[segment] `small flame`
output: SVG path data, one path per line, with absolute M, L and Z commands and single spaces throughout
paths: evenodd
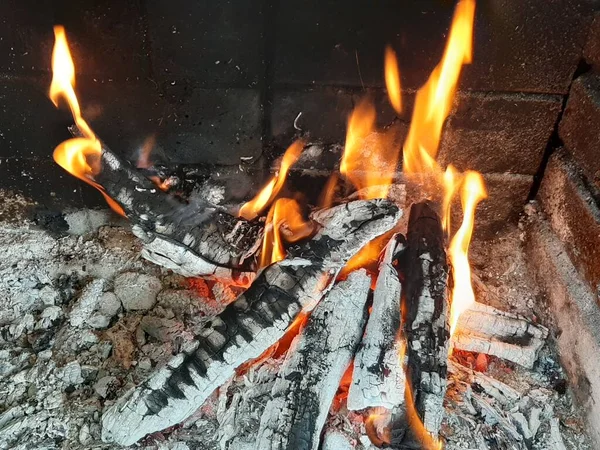
M 399 115 L 402 111 L 402 107 L 401 88 L 399 71 L 397 59 L 395 51 L 389 46 L 385 49 L 385 81 L 390 103 Z
M 319 208 L 329 208 L 333 205 L 337 186 L 339 179 L 339 174 L 334 171 L 328 179 L 324 187 L 319 199 Z
M 282 159 L 281 166 L 278 172 L 255 197 L 255 198 L 247 202 L 240 208 L 239 215 L 247 220 L 251 220 L 257 217 L 266 207 L 270 205 L 280 191 L 284 184 L 288 172 L 290 168 L 298 159 L 303 149 L 304 145 L 302 141 L 296 141 L 287 149 Z
M 389 133 L 377 132 L 375 126 L 376 111 L 371 101 L 364 99 L 358 104 L 349 117 L 345 147 L 340 166 L 340 172 L 349 179 L 358 191 L 362 199 L 386 198 L 395 174 L 399 155 L 399 149 L 395 147 L 393 142 L 396 137 L 391 129 Z
M 435 161 L 441 136 L 442 127 L 451 107 L 454 93 L 463 64 L 471 63 L 473 22 L 475 7 L 475 0 L 461 0 L 456 7 L 449 38 L 441 63 L 435 68 L 425 85 L 418 91 L 413 112 L 410 129 L 404 146 L 403 161 L 403 169 L 406 174 L 422 174 L 436 172 L 439 178 L 441 171 Z
M 442 205 L 442 227 L 444 231 L 449 234 L 451 231 L 451 203 L 461 182 L 462 178 L 456 168 L 452 165 L 448 165 L 443 175 L 444 195 Z
M 292 243 L 309 236 L 313 231 L 313 223 L 305 221 L 297 201 L 287 198 L 280 198 L 272 206 L 267 216 L 261 254 L 260 267 L 265 267 L 274 262 L 284 259 L 286 254 L 283 242 Z
M 352 272 L 361 268 L 366 268 L 371 274 L 375 275 L 377 271 L 377 265 L 380 253 L 384 249 L 394 232 L 394 230 L 392 230 L 370 241 L 358 252 L 353 256 L 350 259 L 339 273 L 338 278 L 343 280 Z M 376 283 L 376 278 L 372 276 L 372 283 Z
M 105 193 L 104 189 L 94 181 L 94 176 L 100 172 L 101 168 L 100 160 L 102 152 L 101 144 L 87 123 L 82 117 L 80 107 L 74 90 L 75 82 L 75 69 L 67 41 L 64 26 L 54 26 L 55 42 L 52 58 L 52 65 L 53 75 L 49 95 L 54 104 L 58 107 L 59 99 L 63 98 L 68 104 L 76 124 L 84 137 L 71 139 L 63 142 L 55 150 L 53 155 L 55 162 L 73 175 L 98 189 L 112 209 L 121 215 L 125 216 L 123 209 Z
M 459 317 L 469 306 L 475 302 L 475 298 L 471 282 L 471 272 L 468 257 L 468 251 L 474 224 L 474 215 L 477 204 L 488 196 L 482 176 L 478 172 L 468 171 L 465 175 L 462 188 L 461 199 L 463 214 L 462 224 L 454 236 L 449 247 L 449 255 L 452 266 L 453 286 L 451 298 L 450 333 L 454 333 Z

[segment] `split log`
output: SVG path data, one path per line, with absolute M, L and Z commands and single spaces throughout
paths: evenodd
M 391 410 L 404 403 L 405 377 L 400 356 L 404 344 L 401 340 L 400 331 L 401 316 L 400 309 L 401 287 L 399 276 L 394 263 L 405 247 L 404 238 L 400 235 L 396 235 L 389 241 L 379 268 L 379 272 L 373 295 L 373 302 L 365 333 L 354 360 L 353 376 L 348 395 L 347 402 L 348 409 L 353 410 L 381 407 Z
M 425 428 L 433 437 L 437 437 L 444 414 L 443 402 L 446 390 L 446 384 L 449 331 L 449 305 L 447 289 L 448 268 L 444 246 L 444 236 L 439 216 L 428 202 L 414 203 L 410 212 L 407 235 L 407 248 L 403 262 L 405 278 L 403 287 L 404 291 L 405 330 L 407 346 L 407 377 L 413 396 L 415 409 Z M 399 435 L 398 430 L 394 430 L 394 435 Z M 408 432 L 406 438 L 411 439 Z
M 369 293 L 371 280 L 364 269 L 350 274 L 347 280 L 338 283 L 313 311 L 304 329 L 292 345 L 281 368 L 262 417 L 255 446 L 256 450 L 318 450 L 321 432 L 343 375 L 351 361 L 362 334 L 366 317 L 365 305 Z
M 533 323 L 522 316 L 502 311 L 490 306 L 479 303 L 475 303 L 459 317 L 456 331 L 452 339 L 452 345 L 459 350 L 488 354 L 514 362 L 526 368 L 532 368 L 537 359 L 540 350 L 543 346 L 548 335 L 548 331 L 545 327 Z
M 102 143 L 101 170 L 93 179 L 122 209 L 133 225 L 133 232 L 144 242 L 146 249 L 142 256 L 174 270 L 181 268 L 183 275 L 223 275 L 229 273 L 227 269 L 238 271 L 252 271 L 254 261 L 253 257 L 260 245 L 263 227 L 260 222 L 251 222 L 232 216 L 222 208 L 201 200 L 185 203 L 161 190 L 150 180 L 142 175 L 140 171 L 122 159 Z M 80 136 L 79 130 L 74 126 L 70 128 L 73 135 Z
M 386 200 L 354 202 L 314 214 L 315 218 L 322 227 L 312 239 L 295 247 L 289 259 L 270 265 L 259 274 L 247 291 L 226 307 L 224 311 L 206 324 L 191 348 L 175 357 L 140 386 L 129 391 L 104 413 L 102 420 L 104 440 L 130 446 L 145 435 L 179 423 L 200 407 L 208 396 L 234 374 L 236 369 L 245 362 L 257 358 L 280 339 L 301 311 L 313 308 L 324 294 L 348 259 L 368 242 L 392 228 L 401 216 L 399 209 Z

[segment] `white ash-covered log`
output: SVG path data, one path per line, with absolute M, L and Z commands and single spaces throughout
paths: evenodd
M 181 422 L 199 408 L 210 394 L 234 374 L 236 368 L 248 361 L 256 358 L 279 340 L 301 311 L 313 308 L 328 289 L 337 274 L 349 259 L 369 241 L 391 229 L 400 218 L 401 212 L 396 206 L 385 200 L 353 202 L 318 212 L 313 219 L 322 227 L 311 240 L 295 246 L 289 250 L 288 258 L 269 266 L 260 273 L 246 292 L 239 297 L 203 328 L 191 348 L 173 358 L 166 366 L 158 370 L 146 381 L 136 388 L 129 391 L 103 414 L 103 440 L 130 445 L 146 435 Z
M 479 353 L 484 353 L 508 360 L 527 368 L 532 368 L 538 357 L 539 352 L 545 343 L 548 333 L 546 328 L 518 315 L 502 311 L 490 306 L 479 303 L 474 303 L 459 317 L 456 331 L 452 338 L 452 344 L 456 349 Z
M 205 201 L 197 200 L 187 203 L 163 191 L 153 182 L 142 175 L 140 171 L 117 155 L 102 142 L 101 169 L 93 179 L 122 209 L 132 224 L 134 233 L 144 242 L 143 256 L 155 262 L 188 276 L 195 275 L 212 275 L 225 276 L 241 272 L 250 271 L 254 268 L 254 256 L 260 245 L 264 225 L 259 222 L 251 222 L 233 216 L 223 208 Z M 73 135 L 80 136 L 79 130 L 74 126 L 70 128 Z
M 369 293 L 371 280 L 364 269 L 351 273 L 346 280 L 336 284 L 312 312 L 305 327 L 293 343 L 281 368 L 262 416 L 255 449 L 260 450 L 318 450 L 321 433 L 331 405 L 342 378 L 351 361 L 362 334 L 367 316 L 365 306 Z
M 401 295 L 401 285 L 397 267 L 399 255 L 405 250 L 405 238 L 401 235 L 396 235 L 390 239 L 379 267 L 379 272 L 373 295 L 373 302 L 366 329 L 354 360 L 353 374 L 347 400 L 348 409 L 353 410 L 381 407 L 391 410 L 403 404 L 404 400 L 405 380 L 404 370 L 400 356 L 404 343 L 400 335 L 401 313 L 400 309 Z
M 449 331 L 449 304 L 447 288 L 448 268 L 444 246 L 444 236 L 439 216 L 429 202 L 421 202 L 412 205 L 408 222 L 407 239 L 407 248 L 402 259 L 402 266 L 405 278 L 403 286 L 404 295 L 405 326 L 407 363 L 406 373 L 413 397 L 416 411 L 425 428 L 432 436 L 437 437 L 444 414 L 443 402 L 446 390 L 446 384 Z M 396 448 L 413 448 L 415 437 L 410 429 L 403 435 L 402 430 L 395 427 L 392 432 L 392 445 Z

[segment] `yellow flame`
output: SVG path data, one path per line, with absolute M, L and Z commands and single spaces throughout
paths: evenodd
M 451 231 L 451 203 L 461 182 L 462 178 L 458 171 L 454 167 L 453 165 L 448 165 L 443 176 L 444 194 L 442 204 L 442 224 L 443 230 L 450 234 Z
M 297 201 L 287 198 L 279 198 L 272 206 L 267 216 L 261 254 L 260 267 L 264 267 L 274 262 L 279 261 L 285 258 L 286 254 L 284 246 L 284 242 L 290 243 L 295 242 L 308 236 L 313 232 L 313 225 L 310 221 L 305 221 Z
M 392 48 L 388 46 L 385 51 L 385 81 L 390 103 L 399 115 L 402 111 L 402 104 L 401 91 L 400 76 L 396 54 Z
M 298 140 L 291 145 L 286 151 L 283 157 L 279 171 L 255 197 L 255 198 L 245 203 L 239 210 L 239 216 L 249 220 L 256 218 L 265 208 L 271 204 L 283 186 L 288 172 L 290 168 L 298 159 L 302 151 L 304 146 L 303 142 Z
M 435 161 L 439 145 L 443 124 L 450 110 L 454 93 L 463 64 L 471 63 L 473 21 L 475 8 L 475 0 L 461 0 L 456 7 L 449 37 L 441 63 L 435 68 L 425 85 L 418 91 L 413 112 L 410 129 L 404 146 L 403 157 L 403 171 L 408 174 L 420 174 L 438 172 L 436 180 L 440 181 L 441 171 Z
M 67 41 L 64 26 L 54 26 L 55 42 L 52 58 L 52 65 L 53 75 L 49 95 L 54 104 L 58 106 L 59 101 L 62 97 L 68 104 L 76 124 L 84 137 L 67 140 L 57 146 L 53 154 L 54 160 L 69 173 L 93 186 L 99 190 L 111 208 L 121 215 L 125 216 L 123 209 L 113 200 L 109 197 L 101 186 L 94 181 L 94 176 L 100 172 L 101 168 L 100 160 L 102 151 L 101 144 L 87 123 L 82 117 L 80 107 L 74 90 L 75 82 L 75 69 Z
M 475 302 L 475 298 L 471 282 L 471 270 L 469 265 L 468 252 L 474 224 L 474 218 L 475 210 L 479 202 L 488 197 L 482 175 L 473 171 L 468 171 L 465 175 L 462 185 L 461 198 L 463 213 L 463 222 L 451 241 L 449 248 L 449 255 L 452 266 L 453 287 L 451 295 L 451 305 L 450 328 L 451 336 L 454 332 L 460 315 L 471 305 Z

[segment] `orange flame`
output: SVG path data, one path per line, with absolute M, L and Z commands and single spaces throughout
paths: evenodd
M 49 95 L 53 102 L 57 107 L 60 98 L 64 98 L 68 104 L 76 124 L 84 137 L 71 139 L 63 142 L 55 149 L 53 156 L 56 163 L 73 175 L 98 189 L 112 209 L 121 215 L 125 216 L 123 209 L 105 193 L 102 187 L 94 181 L 94 176 L 100 172 L 101 168 L 100 160 L 102 152 L 101 144 L 87 123 L 82 117 L 80 107 L 74 90 L 75 80 L 75 70 L 65 33 L 64 26 L 54 26 L 55 42 L 52 58 L 53 75 Z
M 290 168 L 298 159 L 303 149 L 304 145 L 302 141 L 296 141 L 287 149 L 283 157 L 279 171 L 255 197 L 255 198 L 247 202 L 240 208 L 239 215 L 247 220 L 251 220 L 257 217 L 277 196 L 284 184 L 288 172 Z
M 388 46 L 385 51 L 385 81 L 390 103 L 399 115 L 402 111 L 401 86 L 398 64 L 396 54 L 392 48 Z
M 451 203 L 461 182 L 461 176 L 457 170 L 453 165 L 448 165 L 443 175 L 444 195 L 442 203 L 442 229 L 448 233 L 451 233 Z
M 448 41 L 441 63 L 435 68 L 425 85 L 418 91 L 413 112 L 410 129 L 404 146 L 403 161 L 404 173 L 413 174 L 437 173 L 439 182 L 441 171 L 435 160 L 439 145 L 443 124 L 450 110 L 454 93 L 463 64 L 471 63 L 473 22 L 475 7 L 475 0 L 462 0 L 457 4 Z
M 386 198 L 388 194 L 389 189 L 395 174 L 398 158 L 398 149 L 393 146 L 393 134 L 389 134 L 376 132 L 375 125 L 376 112 L 373 103 L 365 99 L 358 104 L 349 117 L 345 146 L 340 166 L 340 172 L 349 179 L 358 190 L 362 199 Z M 370 188 L 364 192 L 364 188 Z
M 450 331 L 452 335 L 455 331 L 459 316 L 475 302 L 475 298 L 471 282 L 471 272 L 468 257 L 468 251 L 474 224 L 474 218 L 475 210 L 479 202 L 487 197 L 487 193 L 483 179 L 479 173 L 472 171 L 468 171 L 465 176 L 461 194 L 461 200 L 463 212 L 463 222 L 451 241 L 449 248 L 449 255 L 452 266 L 453 286 L 451 297 Z
M 304 220 L 298 204 L 295 200 L 287 198 L 280 198 L 274 203 L 269 212 L 266 222 L 261 254 L 260 267 L 265 267 L 274 262 L 284 259 L 286 254 L 284 246 L 284 241 L 288 243 L 295 242 L 308 236 L 313 232 L 313 224 Z

